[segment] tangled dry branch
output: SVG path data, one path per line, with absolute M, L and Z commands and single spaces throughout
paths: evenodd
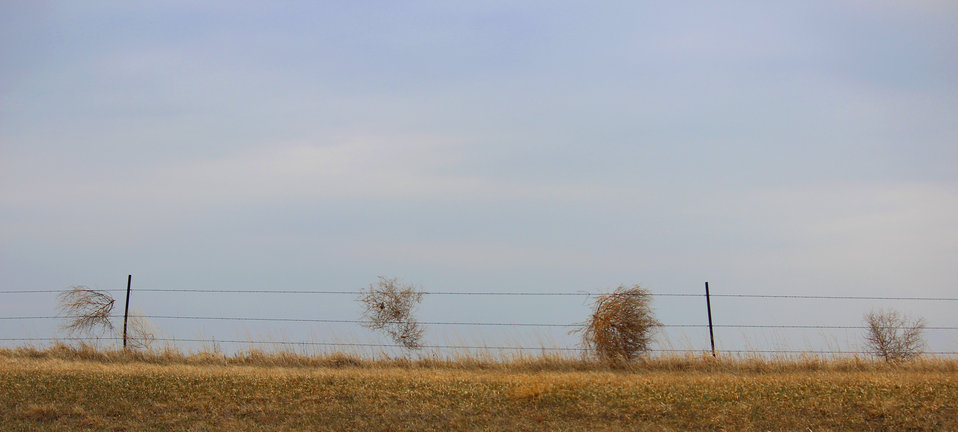
M 865 319 L 867 326 L 865 337 L 866 347 L 871 353 L 890 362 L 896 362 L 915 358 L 922 353 L 924 346 L 922 335 L 925 325 L 924 318 L 911 319 L 895 311 L 883 310 L 881 311 L 873 311 L 865 315 Z
M 414 313 L 415 309 L 422 300 L 423 292 L 411 285 L 404 285 L 396 278 L 387 278 L 380 276 L 378 282 L 370 285 L 368 289 L 362 290 L 359 300 L 364 306 L 363 317 L 368 321 L 365 325 L 370 328 L 383 331 L 395 342 L 408 349 L 420 349 L 424 330 L 415 318 Z
M 143 316 L 142 312 L 136 310 L 130 312 L 128 326 L 127 345 L 130 349 L 139 350 L 147 350 L 152 349 L 153 345 L 157 338 L 158 330 L 152 323 Z
M 612 363 L 623 361 L 630 361 L 649 350 L 656 328 L 661 325 L 655 318 L 651 306 L 652 294 L 638 285 L 630 287 L 621 285 L 611 293 L 600 296 L 594 301 L 592 317 L 579 328 L 572 331 L 582 333 L 584 345 L 587 349 L 604 361 Z
M 114 329 L 109 317 L 116 301 L 109 295 L 103 292 L 90 289 L 85 286 L 78 285 L 58 294 L 59 312 L 68 320 L 61 327 L 72 334 L 87 333 L 98 336 L 102 331 Z M 100 332 L 96 330 L 102 328 Z

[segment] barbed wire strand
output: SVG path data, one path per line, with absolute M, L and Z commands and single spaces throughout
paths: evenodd
M 958 298 L 942 297 L 893 297 L 871 296 L 844 296 L 773 294 L 727 294 L 715 293 L 709 297 L 773 299 L 803 299 L 826 300 L 881 300 L 904 301 L 958 301 Z M 362 291 L 310 290 L 228 290 L 206 289 L 165 289 L 141 288 L 133 291 L 142 292 L 167 293 L 216 293 L 239 294 L 298 294 L 361 295 Z M 453 295 L 476 296 L 597 296 L 607 294 L 599 292 L 517 292 L 499 291 L 477 292 L 435 291 L 424 291 L 423 295 Z M 0 292 L 0 294 L 17 294 L 58 293 L 64 290 L 10 290 Z M 654 297 L 705 297 L 704 293 L 650 293 Z M 119 289 L 97 291 L 122 293 L 126 291 Z
M 296 322 L 319 323 L 371 324 L 373 321 L 363 320 L 290 318 L 256 317 L 227 317 L 193 316 L 153 315 L 138 315 L 138 317 L 149 319 L 215 320 L 224 321 Z M 432 321 L 420 321 L 419 324 L 426 325 L 481 326 L 536 327 L 578 327 L 582 324 L 542 323 L 518 323 L 484 322 Z M 716 324 L 713 328 L 753 328 L 784 329 L 868 329 L 870 326 L 834 325 L 764 325 L 742 324 Z M 21 320 L 77 318 L 73 316 L 9 316 L 0 318 L 0 320 Z M 662 324 L 661 327 L 668 328 L 707 328 L 708 324 Z M 958 330 L 958 327 L 938 326 L 924 326 L 923 330 Z M 121 318 L 118 314 L 111 318 Z

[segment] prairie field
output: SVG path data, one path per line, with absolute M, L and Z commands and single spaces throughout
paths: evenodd
M 460 355 L 426 357 L 417 359 L 390 358 L 372 359 L 334 353 L 306 355 L 289 352 L 250 352 L 234 355 L 211 353 L 182 353 L 171 349 L 151 352 L 126 352 L 59 345 L 45 348 L 0 349 L 0 431 L 133 430 L 137 431 L 274 430 L 645 430 L 826 431 L 851 430 L 958 430 L 958 359 L 929 358 L 894 364 L 859 358 L 762 358 L 687 356 L 648 359 L 614 367 L 584 360 L 540 355 L 502 359 Z

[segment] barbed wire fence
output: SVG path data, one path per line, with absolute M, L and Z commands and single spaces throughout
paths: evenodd
M 724 293 L 695 293 L 661 292 L 650 294 L 654 297 L 671 297 L 755 299 L 814 300 L 836 301 L 847 300 L 958 302 L 958 297 L 811 295 Z M 229 343 L 234 344 L 302 347 L 403 348 L 397 344 L 294 340 L 243 340 L 232 338 L 192 338 L 158 337 L 153 341 L 171 343 Z M 273 317 L 188 315 L 158 314 L 154 315 L 137 315 L 141 318 L 156 320 L 202 321 L 344 324 L 368 324 L 363 320 Z M 224 289 L 170 289 L 142 288 L 134 291 L 168 294 L 200 293 L 217 294 L 318 295 L 360 295 L 361 291 L 341 290 L 246 290 Z M 859 325 L 756 324 L 696 324 L 664 323 L 662 328 L 705 329 L 795 329 L 836 330 L 866 330 L 869 326 Z M 562 346 L 516 346 L 473 344 L 437 344 L 420 347 L 432 350 L 476 350 L 562 352 L 585 352 L 586 348 Z M 512 296 L 535 297 L 593 297 L 604 294 L 600 292 L 544 292 L 482 291 L 472 292 L 450 291 L 423 291 L 424 296 Z M 559 323 L 448 321 L 419 321 L 421 325 L 436 326 L 565 328 L 574 329 L 581 324 Z M 847 355 L 870 354 L 864 351 L 842 350 L 747 349 L 743 350 L 719 350 L 729 354 L 778 354 Z M 0 342 L 13 343 L 88 342 L 93 341 L 124 341 L 122 337 L 1 337 Z M 0 322 L 36 320 L 59 320 L 72 317 L 60 315 L 21 315 L 17 316 L 0 316 Z M 63 290 L 0 290 L 0 295 L 58 293 Z M 655 353 L 707 352 L 708 349 L 682 349 L 660 348 L 649 350 Z M 958 326 L 936 326 L 923 327 L 931 331 L 958 331 Z M 958 351 L 924 351 L 930 355 L 949 356 L 958 355 Z M 97 290 L 112 293 L 130 292 L 122 289 Z M 113 315 L 112 318 L 121 318 L 125 315 Z

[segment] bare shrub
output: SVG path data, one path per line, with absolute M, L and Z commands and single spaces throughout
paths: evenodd
M 648 351 L 653 338 L 654 331 L 661 325 L 655 318 L 651 306 L 651 293 L 637 285 L 629 287 L 621 285 L 612 292 L 599 296 L 594 300 L 592 317 L 572 332 L 582 334 L 584 344 L 587 350 L 604 361 L 611 363 L 633 360 Z
M 142 349 L 146 350 L 150 350 L 157 338 L 158 330 L 150 321 L 145 318 L 141 312 L 137 311 L 131 311 L 128 317 L 127 330 L 127 347 L 136 350 Z
M 870 311 L 864 318 L 867 325 L 865 337 L 866 349 L 873 354 L 889 362 L 903 361 L 914 358 L 920 355 L 924 348 L 924 341 L 922 337 L 922 332 L 925 327 L 925 322 L 923 318 L 913 319 L 893 310 Z
M 99 336 L 105 331 L 112 330 L 113 326 L 110 320 L 110 315 L 114 306 L 115 301 L 110 295 L 100 291 L 90 289 L 86 286 L 78 285 L 58 294 L 58 307 L 61 313 L 67 321 L 61 327 L 72 334 L 89 334 L 93 336 Z
M 404 285 L 396 278 L 387 278 L 380 276 L 378 282 L 361 291 L 358 301 L 364 305 L 363 317 L 369 322 L 363 324 L 372 329 L 384 331 L 392 340 L 408 349 L 421 349 L 421 342 L 424 330 L 414 316 L 415 309 L 421 301 L 424 292 L 411 285 Z

